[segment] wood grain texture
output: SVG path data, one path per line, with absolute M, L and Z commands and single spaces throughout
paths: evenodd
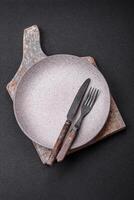
M 56 159 L 56 157 L 63 143 L 65 137 L 67 133 L 68 132 L 71 125 L 71 122 L 67 120 L 66 121 L 62 129 L 56 142 L 53 149 L 51 151 L 50 157 L 48 159 L 46 163 L 46 164 L 50 165 L 54 164 L 53 163 Z
M 8 84 L 6 88 L 12 100 L 13 100 L 16 89 L 18 84 L 22 77 L 28 69 L 46 57 L 46 56 L 42 50 L 40 44 L 40 36 L 38 27 L 35 25 L 32 26 L 24 30 L 23 41 L 23 56 L 21 64 L 17 72 L 13 78 Z M 111 96 L 111 107 L 109 116 L 107 122 L 102 130 L 94 140 L 78 149 L 75 149 L 75 151 L 85 147 L 90 145 L 111 135 L 118 132 L 126 127 L 122 117 L 113 98 Z M 33 142 L 33 144 L 43 164 L 47 164 L 46 163 L 51 153 L 51 150 Z M 88 56 L 81 59 L 87 59 L 88 61 L 96 66 L 95 60 L 92 57 Z M 70 151 L 67 153 L 71 153 L 74 152 L 74 151 Z
M 68 132 L 66 136 L 62 146 L 58 154 L 56 159 L 57 159 L 58 162 L 60 162 L 64 159 L 68 152 L 75 139 L 77 130 L 78 129 L 74 130 L 72 128 L 72 130 Z

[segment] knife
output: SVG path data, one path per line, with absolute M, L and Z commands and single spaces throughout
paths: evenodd
M 85 93 L 86 92 L 90 82 L 90 81 L 89 77 L 81 86 L 77 93 L 69 110 L 67 114 L 67 119 L 62 129 L 56 142 L 54 146 L 46 163 L 49 165 L 52 165 L 55 160 L 58 153 L 61 147 L 65 137 L 69 129 L 76 114 L 83 98 Z

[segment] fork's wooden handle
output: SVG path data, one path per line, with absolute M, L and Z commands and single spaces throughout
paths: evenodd
M 58 153 L 61 147 L 65 137 L 70 127 L 71 123 L 70 121 L 66 120 L 66 121 L 63 127 L 57 140 L 55 144 L 53 149 L 52 150 L 50 155 L 47 161 L 48 166 L 49 165 L 52 165 L 55 160 Z
M 76 135 L 77 129 L 72 129 L 66 136 L 62 146 L 57 156 L 57 158 L 56 158 L 58 162 L 61 162 L 65 157 L 72 144 L 74 141 L 77 134 Z

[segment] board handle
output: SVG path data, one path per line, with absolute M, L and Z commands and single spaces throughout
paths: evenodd
M 40 43 L 40 35 L 39 30 L 37 25 L 34 25 L 28 28 L 24 29 L 23 40 L 23 54 L 22 63 L 23 61 L 25 65 L 26 64 L 29 68 L 30 67 L 29 64 L 32 65 L 38 62 L 42 59 L 46 57 L 47 57 L 45 53 L 42 51 Z
M 40 44 L 40 35 L 39 30 L 37 26 L 38 25 L 34 25 L 25 29 L 24 28 L 23 41 L 23 55 L 20 67 L 19 68 L 12 80 L 7 84 L 6 89 L 7 89 L 9 94 L 13 101 L 16 90 L 18 84 L 22 77 L 26 72 L 30 68 L 35 64 L 39 62 L 41 60 L 45 58 L 46 58 L 46 56 L 42 50 Z

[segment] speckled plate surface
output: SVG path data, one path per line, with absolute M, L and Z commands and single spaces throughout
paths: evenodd
M 60 54 L 47 57 L 36 64 L 27 71 L 19 83 L 13 100 L 14 106 L 14 112 L 18 123 L 21 128 L 26 135 L 33 141 L 43 146 L 48 148 L 52 148 L 55 142 L 66 119 L 66 115 L 71 104 L 78 90 L 81 85 L 87 78 L 91 78 L 91 82 L 90 86 L 94 86 L 100 90 L 100 94 L 95 105 L 90 113 L 84 120 L 82 126 L 80 130 L 79 135 L 73 145 L 71 149 L 77 148 L 87 143 L 95 137 L 100 131 L 103 127 L 107 119 L 109 113 L 110 107 L 110 95 L 108 86 L 106 81 L 103 76 L 98 69 L 91 64 L 87 61 L 76 56 Z M 74 121 L 78 119 L 79 113 Z

